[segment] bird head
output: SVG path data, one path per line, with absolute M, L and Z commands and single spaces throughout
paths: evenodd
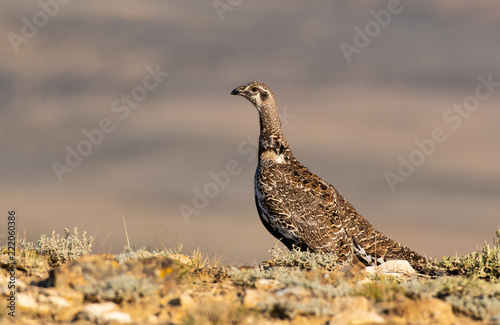
M 238 87 L 232 90 L 231 95 L 238 95 L 243 97 L 250 101 L 260 112 L 263 106 L 274 101 L 274 96 L 270 88 L 263 83 L 258 81 L 253 81 Z

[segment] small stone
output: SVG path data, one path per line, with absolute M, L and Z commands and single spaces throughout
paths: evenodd
M 181 301 L 179 297 L 175 298 L 173 298 L 168 301 L 168 305 L 173 306 L 181 306 Z
M 389 260 L 379 265 L 375 266 L 366 267 L 366 272 L 369 274 L 383 274 L 390 275 L 396 277 L 407 275 L 413 275 L 417 273 L 414 268 L 410 265 L 408 261 L 404 260 Z
M 253 289 L 249 289 L 245 291 L 245 295 L 243 299 L 243 305 L 248 308 L 256 308 L 259 302 L 263 301 L 263 293 L 257 290 Z
M 47 299 L 47 300 L 54 308 L 59 309 L 67 308 L 71 306 L 71 305 L 67 300 L 62 297 L 58 296 L 49 296 Z
M 291 287 L 286 287 L 282 289 L 275 291 L 274 293 L 277 297 L 288 296 L 293 296 L 299 299 L 301 299 L 305 297 L 310 295 L 310 291 L 302 287 L 294 286 L 289 286 Z
M 82 309 L 77 317 L 77 318 L 82 319 L 82 318 L 88 320 L 93 321 L 99 318 L 105 314 L 116 310 L 119 307 L 115 304 L 110 302 L 108 303 L 96 303 L 87 305 Z
M 255 283 L 255 288 L 263 290 L 273 290 L 277 289 L 280 285 L 281 284 L 279 281 L 272 279 L 257 279 Z
M 159 320 L 157 316 L 153 315 L 149 315 L 147 319 L 147 323 L 150 324 L 158 324 L 159 322 Z
M 0 295 L 9 295 L 11 290 L 10 288 L 9 290 L 9 284 L 10 278 L 4 275 L 0 274 Z M 16 277 L 15 283 L 15 287 L 16 293 L 22 292 L 26 290 L 27 286 L 25 282 L 17 278 Z
M 113 323 L 128 324 L 132 322 L 132 318 L 131 318 L 130 314 L 123 312 L 117 311 L 113 311 L 103 315 L 99 320 L 99 323 L 105 323 L 103 324 Z
M 16 298 L 17 300 L 17 304 L 19 307 L 24 309 L 33 311 L 37 309 L 38 305 L 34 298 L 32 296 L 25 294 L 18 294 Z
M 186 294 L 183 294 L 179 297 L 180 301 L 180 305 L 184 308 L 189 308 L 194 306 L 195 304 L 194 300 L 190 295 Z
M 339 313 L 330 320 L 329 325 L 353 325 L 382 324 L 385 322 L 383 318 L 375 312 L 363 311 L 357 311 L 355 312 L 349 311 Z
M 21 280 L 17 279 L 16 284 L 16 289 L 18 292 L 22 292 L 26 290 L 27 288 L 27 286 L 25 282 Z

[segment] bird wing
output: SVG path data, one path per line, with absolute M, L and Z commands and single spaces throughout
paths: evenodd
M 348 254 L 350 250 L 351 239 L 346 230 L 346 216 L 355 208 L 345 206 L 344 200 L 332 185 L 326 182 L 311 172 L 297 161 L 290 164 L 277 164 L 273 167 L 276 168 L 275 174 L 279 173 L 280 177 L 275 177 L 277 196 L 281 197 L 279 209 L 282 214 L 288 215 L 290 221 L 297 230 L 298 240 L 314 251 Z

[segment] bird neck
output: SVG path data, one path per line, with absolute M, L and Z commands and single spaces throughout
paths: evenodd
M 259 154 L 264 151 L 272 149 L 278 153 L 282 152 L 286 149 L 289 149 L 289 146 L 283 134 L 280 121 L 278 112 L 277 107 L 274 101 L 263 105 L 259 108 L 260 122 Z

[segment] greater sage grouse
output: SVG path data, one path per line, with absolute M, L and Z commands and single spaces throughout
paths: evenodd
M 270 88 L 257 80 L 236 88 L 230 93 L 248 99 L 258 110 L 260 119 L 259 158 L 255 176 L 255 200 L 260 219 L 268 231 L 291 250 L 294 246 L 314 252 L 336 253 L 340 261 L 350 260 L 353 254 L 366 265 L 376 265 L 388 260 L 400 259 L 406 260 L 417 270 L 422 271 L 427 265 L 427 259 L 403 245 L 387 237 L 373 227 L 333 186 L 311 172 L 294 157 L 288 143 L 283 134 L 274 95 Z

